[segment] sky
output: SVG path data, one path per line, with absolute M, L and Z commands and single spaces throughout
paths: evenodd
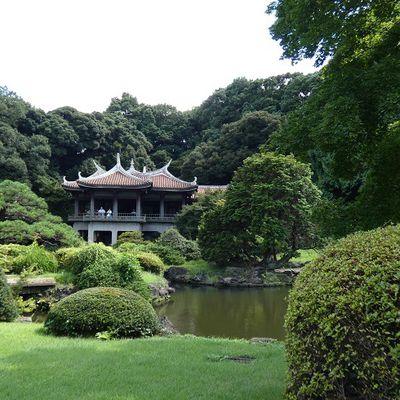
M 0 35 L 1 39 L 0 86 L 6 86 L 34 106 L 48 111 L 66 105 L 72 106 L 83 112 L 104 111 L 113 97 L 120 97 L 124 91 L 137 97 L 140 102 L 151 104 L 168 103 L 182 110 L 188 110 L 200 104 L 217 89 L 226 86 L 239 76 L 254 79 L 290 72 L 309 73 L 315 71 L 311 60 L 306 60 L 292 67 L 290 60 L 279 60 L 282 53 L 279 44 L 270 37 L 268 30 L 274 18 L 265 14 L 269 0 L 36 0 L 0 0 Z

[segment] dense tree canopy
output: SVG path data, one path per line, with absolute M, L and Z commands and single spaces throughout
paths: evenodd
M 210 260 L 225 264 L 232 262 L 251 265 L 262 261 L 275 260 L 278 253 L 282 253 L 290 258 L 296 250 L 311 243 L 312 239 L 312 226 L 311 222 L 313 209 L 319 200 L 320 194 L 318 188 L 311 182 L 311 169 L 306 165 L 297 161 L 293 156 L 286 156 L 265 152 L 261 152 L 253 155 L 245 160 L 244 165 L 237 170 L 231 183 L 226 192 L 225 200 L 219 202 L 216 207 L 204 215 L 203 221 L 199 233 L 199 241 L 203 255 Z
M 301 1 L 281 0 L 270 6 L 276 10 L 278 19 L 271 29 L 275 38 L 280 39 L 284 49 L 284 55 L 295 61 L 304 57 L 317 56 L 317 62 L 322 62 L 328 55 L 333 56 L 321 73 L 321 79 L 311 95 L 303 105 L 291 114 L 281 130 L 273 135 L 272 148 L 284 153 L 294 153 L 298 158 L 312 163 L 316 181 L 324 191 L 327 198 L 333 200 L 328 208 L 335 213 L 330 217 L 325 213 L 330 225 L 325 233 L 339 236 L 358 229 L 367 229 L 391 222 L 399 222 L 399 217 L 396 207 L 398 194 L 396 190 L 399 173 L 398 159 L 394 158 L 392 152 L 398 145 L 398 125 L 400 118 L 400 49 L 398 45 L 400 34 L 400 6 L 398 2 L 384 1 L 319 2 L 314 8 L 310 2 Z
M 80 244 L 81 240 L 78 234 L 69 226 L 63 223 L 60 217 L 53 216 L 48 211 L 47 205 L 45 201 L 32 192 L 26 184 L 6 180 L 0 181 L 0 243 L 5 244 L 9 243 L 28 244 L 35 242 L 51 247 L 68 246 L 74 246 Z

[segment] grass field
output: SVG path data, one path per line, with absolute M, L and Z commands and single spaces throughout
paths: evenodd
M 275 400 L 282 399 L 285 386 L 286 365 L 283 346 L 279 344 L 260 345 L 237 340 L 199 338 L 187 336 L 113 341 L 105 342 L 93 339 L 81 339 L 59 338 L 43 335 L 40 324 L 0 323 L 0 392 L 2 400 L 90 400 L 161 400 L 165 399 L 178 400 L 252 399 Z M 254 361 L 247 363 L 240 363 L 224 359 L 227 356 L 245 356 L 255 357 Z

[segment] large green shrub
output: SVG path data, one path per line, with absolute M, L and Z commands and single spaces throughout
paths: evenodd
M 101 262 L 110 263 L 110 264 L 114 262 L 116 254 L 114 250 L 102 244 L 89 244 L 78 249 L 75 253 L 71 252 L 69 256 L 68 267 L 73 274 L 79 275 L 85 269 Z
M 144 252 L 149 253 L 153 253 L 159 257 L 167 265 L 180 265 L 184 263 L 185 259 L 180 252 L 170 246 L 166 245 L 156 242 L 149 242 L 151 241 L 140 244 L 131 242 L 126 242 L 119 245 L 115 248 L 118 252 L 130 254 L 135 256 L 139 253 Z
M 57 271 L 58 263 L 56 258 L 53 253 L 50 252 L 35 243 L 28 246 L 14 244 L 4 245 L 0 245 L 0 267 L 6 272 L 19 274 L 23 271 L 28 271 L 38 273 L 49 272 L 53 272 Z
M 161 234 L 157 242 L 163 245 L 168 246 L 176 250 L 187 260 L 198 259 L 201 257 L 200 250 L 196 241 L 189 240 L 182 236 L 176 228 L 171 228 L 162 234 Z
M 139 260 L 131 254 L 120 253 L 102 244 L 92 244 L 76 249 L 68 249 L 68 251 L 59 250 L 57 253 L 67 271 L 71 271 L 74 275 L 74 282 L 80 289 L 84 289 L 92 287 L 108 286 L 128 288 L 137 292 L 147 299 L 150 298 L 150 290 L 144 282 L 141 274 Z M 122 246 L 129 245 L 134 245 L 126 243 Z
M 14 300 L 11 289 L 7 283 L 5 275 L 2 269 L 0 269 L 0 321 L 13 321 L 18 315 L 17 307 Z
M 72 271 L 72 261 L 74 256 L 79 252 L 81 248 L 79 247 L 64 247 L 66 248 L 61 248 L 56 251 L 55 255 L 57 259 L 60 271 L 61 270 Z
M 82 240 L 74 229 L 70 226 L 63 223 L 61 218 L 50 214 L 45 201 L 32 192 L 28 186 L 22 183 L 3 179 L 0 183 L 0 244 L 14 243 L 27 245 L 35 242 L 51 249 L 64 246 L 76 246 L 82 244 Z
M 328 247 L 317 260 L 306 265 L 297 279 L 291 292 L 286 320 L 289 375 L 288 399 L 359 399 L 394 400 L 400 397 L 400 225 L 396 225 L 351 235 Z
M 135 243 L 140 244 L 145 242 L 143 237 L 143 233 L 138 231 L 134 231 L 130 232 L 124 232 L 118 236 L 118 238 L 116 246 L 119 246 L 120 244 L 127 243 Z
M 163 272 L 166 268 L 165 265 L 160 258 L 156 254 L 143 252 L 139 252 L 134 256 L 136 256 L 139 262 L 141 267 L 146 271 L 147 271 L 159 274 Z
M 10 244 L 6 245 L 0 245 L 0 269 L 7 273 L 15 273 L 14 266 L 15 260 L 18 256 L 25 255 L 28 251 L 29 247 L 27 246 L 16 244 Z
M 151 305 L 139 295 L 129 290 L 116 288 L 98 287 L 80 291 L 65 298 L 51 308 L 45 326 L 48 331 L 56 335 L 83 336 L 93 336 L 97 333 L 106 331 L 117 337 L 138 337 L 156 334 L 159 330 L 159 324 L 157 316 Z
M 151 242 L 146 245 L 146 251 L 153 253 L 160 257 L 166 265 L 180 265 L 184 263 L 185 259 L 180 252 L 170 246 L 164 245 L 160 243 L 155 242 Z
M 23 271 L 28 271 L 37 273 L 50 272 L 56 272 L 58 268 L 58 264 L 57 259 L 54 254 L 48 251 L 35 243 L 27 247 L 27 252 L 16 257 L 14 261 L 14 273 L 20 273 Z

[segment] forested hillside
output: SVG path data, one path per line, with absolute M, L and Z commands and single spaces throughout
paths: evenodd
M 47 200 L 51 211 L 62 214 L 66 204 L 67 197 L 60 185 L 62 175 L 74 180 L 79 170 L 84 175 L 93 172 L 92 158 L 107 167 L 114 164 L 116 152 L 120 152 L 122 161 L 127 165 L 132 157 L 137 168 L 161 166 L 173 158 L 172 172 L 187 179 L 197 176 L 200 184 L 228 183 L 234 171 L 244 159 L 256 151 L 280 125 L 282 117 L 302 104 L 310 94 L 317 81 L 317 75 L 287 74 L 258 80 L 237 79 L 225 88 L 219 89 L 193 111 L 181 112 L 171 105 L 150 105 L 139 103 L 136 98 L 125 92 L 120 98 L 113 98 L 105 112 L 83 113 L 71 107 L 62 107 L 47 113 L 32 106 L 5 87 L 0 87 L 0 179 L 9 179 L 28 183 L 36 193 Z

